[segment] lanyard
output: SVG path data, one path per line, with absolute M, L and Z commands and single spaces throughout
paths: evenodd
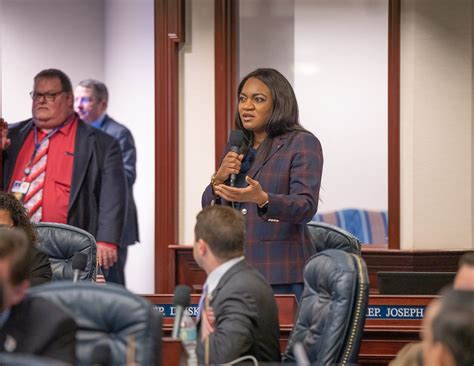
M 25 176 L 28 176 L 31 172 L 31 167 L 35 157 L 37 154 L 40 147 L 43 142 L 48 140 L 53 136 L 64 126 L 66 122 L 65 122 L 60 125 L 56 127 L 45 136 L 41 142 L 38 142 L 38 129 L 35 125 L 34 128 L 34 150 L 31 157 L 29 162 L 25 168 L 24 171 Z

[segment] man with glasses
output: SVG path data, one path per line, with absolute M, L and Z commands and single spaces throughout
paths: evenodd
M 112 119 L 106 112 L 108 104 L 108 99 L 109 95 L 106 85 L 98 80 L 88 79 L 80 82 L 75 91 L 75 97 L 74 108 L 79 117 L 85 122 L 101 130 L 117 139 L 120 145 L 122 153 L 124 166 L 128 187 L 128 192 L 127 211 L 124 229 L 118 250 L 117 273 L 118 278 L 112 279 L 115 282 L 125 285 L 125 276 L 124 269 L 127 256 L 127 247 L 139 241 L 138 229 L 137 212 L 133 196 L 133 185 L 136 179 L 136 151 L 133 137 L 128 128 Z
M 91 233 L 97 240 L 99 265 L 113 272 L 117 258 L 117 250 L 124 225 L 127 195 L 126 181 L 119 144 L 114 138 L 86 124 L 75 115 L 73 108 L 74 99 L 70 80 L 64 72 L 54 69 L 46 69 L 34 77 L 34 88 L 31 93 L 33 118 L 11 126 L 8 130 L 8 135 L 2 134 L 3 162 L 3 189 L 13 193 L 25 206 L 33 222 L 49 222 L 64 223 L 81 228 Z

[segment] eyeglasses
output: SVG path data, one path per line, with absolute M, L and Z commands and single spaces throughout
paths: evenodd
M 65 91 L 61 91 L 54 93 L 39 93 L 32 91 L 30 93 L 31 98 L 35 101 L 37 101 L 43 98 L 47 99 L 45 100 L 48 101 L 54 101 L 58 95 L 64 92 Z

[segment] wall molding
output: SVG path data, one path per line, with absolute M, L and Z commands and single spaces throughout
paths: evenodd
M 168 245 L 178 243 L 178 195 L 179 177 L 178 173 L 179 165 L 179 130 L 178 126 L 179 116 L 178 108 L 179 102 L 178 86 L 179 80 L 179 44 L 185 40 L 185 0 L 155 0 L 155 268 L 154 272 L 155 284 L 155 293 L 168 293 L 173 290 L 169 283 Z
M 230 132 L 234 127 L 234 116 L 237 98 L 236 91 L 238 80 L 238 39 L 239 35 L 238 22 L 239 17 L 238 12 L 238 0 L 215 0 L 215 164 L 217 169 Z
M 388 249 L 400 249 L 400 54 L 401 0 L 389 0 L 388 42 L 388 163 Z

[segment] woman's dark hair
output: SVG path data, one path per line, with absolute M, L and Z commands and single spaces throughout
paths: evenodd
M 277 70 L 269 68 L 260 68 L 245 76 L 240 83 L 238 87 L 237 96 L 239 97 L 242 90 L 247 80 L 251 78 L 256 78 L 265 84 L 270 90 L 272 98 L 272 111 L 266 127 L 267 134 L 270 138 L 292 131 L 304 131 L 299 122 L 299 114 L 297 101 L 292 87 L 286 78 Z M 249 142 L 252 138 L 252 132 L 244 129 L 238 109 L 235 116 L 235 124 L 237 128 L 243 131 Z
M 32 245 L 37 243 L 37 238 L 36 231 L 24 206 L 11 194 L 1 191 L 0 192 L 0 210 L 8 211 L 10 215 L 15 227 L 23 230 L 28 238 Z

